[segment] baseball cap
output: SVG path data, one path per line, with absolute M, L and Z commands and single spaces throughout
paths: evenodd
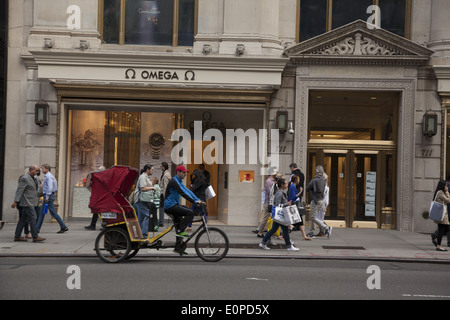
M 188 172 L 188 170 L 182 165 L 181 165 L 176 168 L 176 172 L 182 171 L 183 172 Z

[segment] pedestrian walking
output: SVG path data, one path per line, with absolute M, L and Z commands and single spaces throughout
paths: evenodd
M 325 186 L 323 203 L 319 210 L 317 214 L 317 219 L 318 219 L 326 224 L 324 220 L 329 202 L 329 192 L 328 179 L 328 175 L 324 172 L 323 177 L 325 181 Z M 326 232 L 325 234 L 322 230 L 315 236 L 317 237 L 321 237 L 326 236 Z
M 164 225 L 164 208 L 165 194 L 167 186 L 169 182 L 172 178 L 169 169 L 168 163 L 167 162 L 163 162 L 161 163 L 161 167 L 162 173 L 160 179 L 160 184 L 159 184 L 161 191 L 160 203 L 159 212 L 159 227 L 163 227 Z
M 439 229 L 438 229 L 432 234 L 431 235 L 432 243 L 436 245 L 436 241 L 439 231 Z M 445 236 L 447 237 L 447 246 L 450 247 L 450 229 Z M 446 184 L 448 189 L 450 190 L 450 175 L 448 175 L 446 179 Z M 447 204 L 447 212 L 449 212 L 450 210 L 450 204 Z
M 51 168 L 49 164 L 43 164 L 41 167 L 43 174 L 44 172 L 43 191 L 43 203 L 39 215 L 38 221 L 36 225 L 38 233 L 39 233 L 42 226 L 43 220 L 45 216 L 45 205 L 48 205 L 48 211 L 52 216 L 59 223 L 60 229 L 57 233 L 61 234 L 69 230 L 57 212 L 55 207 L 54 202 L 56 197 L 57 189 L 57 182 L 54 176 L 51 172 Z
M 301 201 L 303 197 L 303 193 L 305 181 L 305 177 L 304 175 L 298 167 L 296 163 L 291 163 L 289 166 L 289 167 L 291 171 L 290 182 L 292 181 L 293 176 L 295 176 L 295 175 L 299 177 L 299 182 L 296 187 L 299 194 L 300 201 Z
M 272 208 L 272 204 L 275 184 L 276 180 L 275 179 L 277 173 L 277 169 L 274 167 L 270 167 L 268 171 L 269 176 L 265 182 L 264 187 L 264 201 L 263 208 L 264 214 L 258 229 L 257 238 L 263 238 L 264 236 L 263 232 L 267 227 L 268 220 L 271 214 Z
M 83 227 L 87 230 L 96 230 L 96 224 L 98 220 L 99 216 L 97 213 L 93 213 L 92 216 L 90 225 Z M 91 192 L 92 174 L 92 172 L 88 174 L 85 180 L 84 187 L 90 192 Z M 100 172 L 105 170 L 106 169 L 104 166 L 100 166 L 98 170 Z
M 290 240 L 289 230 L 288 226 L 280 225 L 278 222 L 274 221 L 273 222 L 272 228 L 267 232 L 262 240 L 259 245 L 262 249 L 268 250 L 270 249 L 267 245 L 267 243 L 270 239 L 273 234 L 281 227 L 283 234 L 284 239 L 286 246 L 287 251 L 300 251 L 292 244 Z M 280 206 L 284 207 L 288 206 L 292 204 L 288 199 L 288 197 L 286 193 L 288 188 L 288 184 L 286 180 L 282 178 L 277 181 L 278 188 L 274 197 L 273 206 L 275 207 Z
M 446 249 L 442 248 L 441 244 L 443 236 L 448 233 L 450 229 L 450 225 L 447 206 L 450 204 L 450 196 L 448 187 L 445 180 L 441 180 L 438 184 L 434 196 L 435 201 L 439 203 L 444 204 L 444 212 L 445 210 L 444 219 L 440 222 L 438 222 L 438 232 L 437 237 L 435 241 L 433 241 L 436 247 L 436 251 L 449 251 Z
M 295 203 L 296 201 L 300 201 L 299 197 L 300 197 L 301 192 L 302 191 L 298 192 L 297 186 L 300 182 L 300 177 L 296 175 L 295 175 L 291 177 L 291 182 L 289 188 L 288 196 L 288 200 L 292 202 L 290 203 Z M 299 223 L 294 225 L 294 230 L 300 230 L 302 234 L 303 238 L 303 240 L 311 240 L 311 238 L 306 234 L 304 226 L 304 219 L 302 216 L 302 221 Z
M 20 205 L 23 211 L 23 214 L 18 223 L 15 232 L 14 241 L 27 241 L 27 239 L 21 236 L 22 231 L 28 222 L 30 225 L 30 230 L 33 238 L 33 242 L 41 242 L 45 241 L 45 238 L 39 237 L 36 227 L 36 213 L 35 208 L 38 204 L 39 200 L 40 186 L 40 181 L 35 177 L 38 170 L 39 169 L 37 165 L 31 165 L 27 173 L 21 177 L 15 194 L 14 201 L 11 205 L 11 208 L 15 208 Z
M 325 188 L 326 183 L 323 177 L 324 171 L 323 167 L 319 164 L 315 169 L 316 176 L 311 180 L 306 188 L 306 192 L 310 192 L 311 201 L 310 206 L 310 220 L 311 224 L 308 236 L 312 238 L 315 237 L 315 223 L 319 226 L 321 232 L 325 233 L 329 238 L 332 232 L 332 227 L 327 226 L 324 222 L 318 219 L 317 214 L 320 208 L 322 207 L 324 198 Z
M 148 236 L 149 225 L 151 210 L 151 204 L 153 204 L 153 192 L 155 189 L 152 185 L 150 178 L 154 171 L 153 165 L 146 164 L 140 173 L 136 187 L 135 191 L 134 202 L 137 210 L 138 220 L 144 237 Z
M 155 188 L 153 200 L 153 202 L 155 206 L 155 212 L 153 216 L 154 226 L 154 231 L 158 231 L 159 229 L 159 225 L 158 221 L 157 212 L 159 211 L 161 194 L 161 190 L 159 186 L 159 180 L 157 177 L 153 177 L 152 180 L 153 187 Z

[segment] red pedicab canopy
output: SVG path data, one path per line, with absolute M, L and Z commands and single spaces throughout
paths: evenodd
M 92 173 L 91 182 L 91 196 L 89 206 L 92 213 L 103 213 L 108 212 L 123 213 L 122 208 L 130 205 L 125 197 L 126 197 L 139 174 L 137 169 L 126 166 L 114 166 L 109 169 L 99 172 Z

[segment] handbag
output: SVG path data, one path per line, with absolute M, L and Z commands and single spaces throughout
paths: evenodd
M 217 195 L 216 194 L 212 186 L 210 184 L 207 189 L 205 191 L 205 199 L 208 200 L 213 198 Z
M 302 219 L 299 213 L 296 205 L 290 205 L 292 206 L 285 207 L 283 208 L 284 218 L 285 216 L 286 225 L 291 225 L 302 222 Z
M 301 201 L 297 202 L 296 201 L 297 208 L 300 215 L 301 216 L 305 215 L 307 211 L 305 202 Z
M 445 212 L 445 205 L 435 201 L 436 199 L 435 197 L 434 201 L 431 202 L 430 210 L 430 214 L 429 215 L 430 219 L 438 223 L 442 222 L 443 218 L 444 220 Z

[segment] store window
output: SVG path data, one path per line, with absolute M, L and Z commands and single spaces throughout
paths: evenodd
M 381 28 L 407 38 L 410 38 L 410 23 L 412 0 L 310 0 L 298 0 L 298 24 L 299 28 L 298 33 L 298 41 L 301 42 L 352 22 L 359 19 L 364 21 L 368 21 L 372 14 L 368 7 L 375 5 L 379 6 L 381 17 Z M 367 13 L 368 9 L 370 13 Z
M 140 170 L 146 164 L 152 164 L 155 168 L 153 176 L 159 178 L 161 174 L 160 165 L 163 160 L 171 165 L 172 143 L 170 139 L 173 129 L 173 113 L 136 112 L 124 111 L 70 110 L 69 115 L 70 130 L 69 135 L 69 153 L 70 165 L 69 169 L 70 175 L 69 181 L 70 195 L 69 199 L 70 205 L 69 215 L 73 217 L 90 217 L 90 209 L 88 208 L 90 193 L 84 186 L 85 180 L 89 173 L 116 165 L 130 166 Z
M 196 8 L 198 0 L 101 0 L 100 6 L 104 9 L 99 18 L 102 31 L 102 42 L 110 44 L 143 45 L 186 46 L 192 46 L 194 41 Z

